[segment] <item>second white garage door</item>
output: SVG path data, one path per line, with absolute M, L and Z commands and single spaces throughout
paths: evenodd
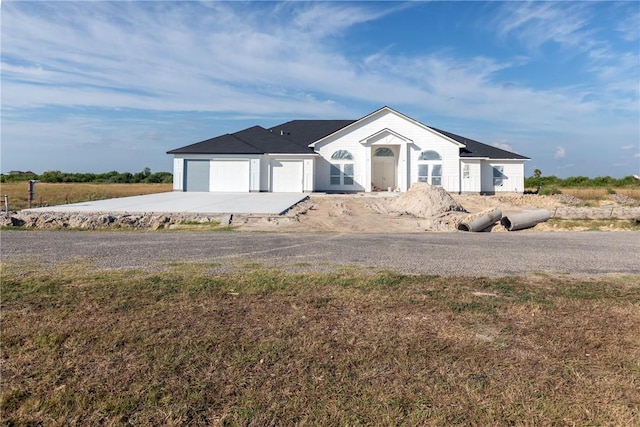
M 273 159 L 271 162 L 272 192 L 303 192 L 303 160 L 289 160 Z
M 250 174 L 249 160 L 212 160 L 211 165 L 211 176 L 210 191 L 229 192 L 249 192 Z

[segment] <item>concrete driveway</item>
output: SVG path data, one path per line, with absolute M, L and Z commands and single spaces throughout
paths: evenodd
M 235 193 L 189 192 L 168 192 L 154 194 L 85 202 L 47 207 L 26 209 L 25 212 L 50 212 L 113 213 L 117 212 L 136 213 L 170 213 L 237 214 L 281 214 L 297 203 L 309 196 L 303 193 Z

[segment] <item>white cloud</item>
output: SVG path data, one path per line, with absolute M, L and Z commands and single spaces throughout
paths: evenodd
M 555 159 L 560 160 L 565 158 L 566 156 L 566 151 L 564 147 L 558 146 L 556 149 L 554 156 Z
M 626 144 L 628 145 L 624 145 L 620 148 L 623 150 L 630 150 L 639 148 L 640 145 L 639 144 L 633 145 L 635 144 Z

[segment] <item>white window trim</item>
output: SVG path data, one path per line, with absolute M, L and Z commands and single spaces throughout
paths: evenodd
M 329 185 L 332 187 L 355 187 L 355 161 L 353 160 L 353 156 L 348 150 L 338 150 L 332 154 L 330 163 L 329 178 Z M 352 174 L 346 174 L 345 170 L 350 165 L 352 170 Z M 334 167 L 338 169 L 340 175 L 333 174 Z M 341 153 L 341 158 L 333 158 L 337 153 Z M 338 177 L 338 183 L 333 183 L 335 177 Z M 347 183 L 345 182 L 350 179 L 351 183 Z M 347 154 L 350 158 L 346 157 Z
M 437 152 L 433 150 L 426 150 L 421 153 L 420 154 L 418 162 L 418 182 L 426 182 L 434 186 L 442 186 L 443 166 L 442 156 Z M 420 156 L 427 152 L 432 152 L 438 155 L 439 159 L 425 160 L 420 160 Z M 420 165 L 427 166 L 427 175 L 420 175 Z M 436 166 L 440 166 L 440 175 L 433 175 L 434 167 Z M 433 182 L 438 181 L 437 184 Z

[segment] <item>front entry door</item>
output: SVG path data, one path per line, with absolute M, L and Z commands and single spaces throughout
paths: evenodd
M 389 147 L 375 147 L 371 149 L 373 153 L 372 160 L 372 186 L 374 191 L 386 191 L 389 189 L 394 190 L 397 186 L 397 156 L 393 149 Z

